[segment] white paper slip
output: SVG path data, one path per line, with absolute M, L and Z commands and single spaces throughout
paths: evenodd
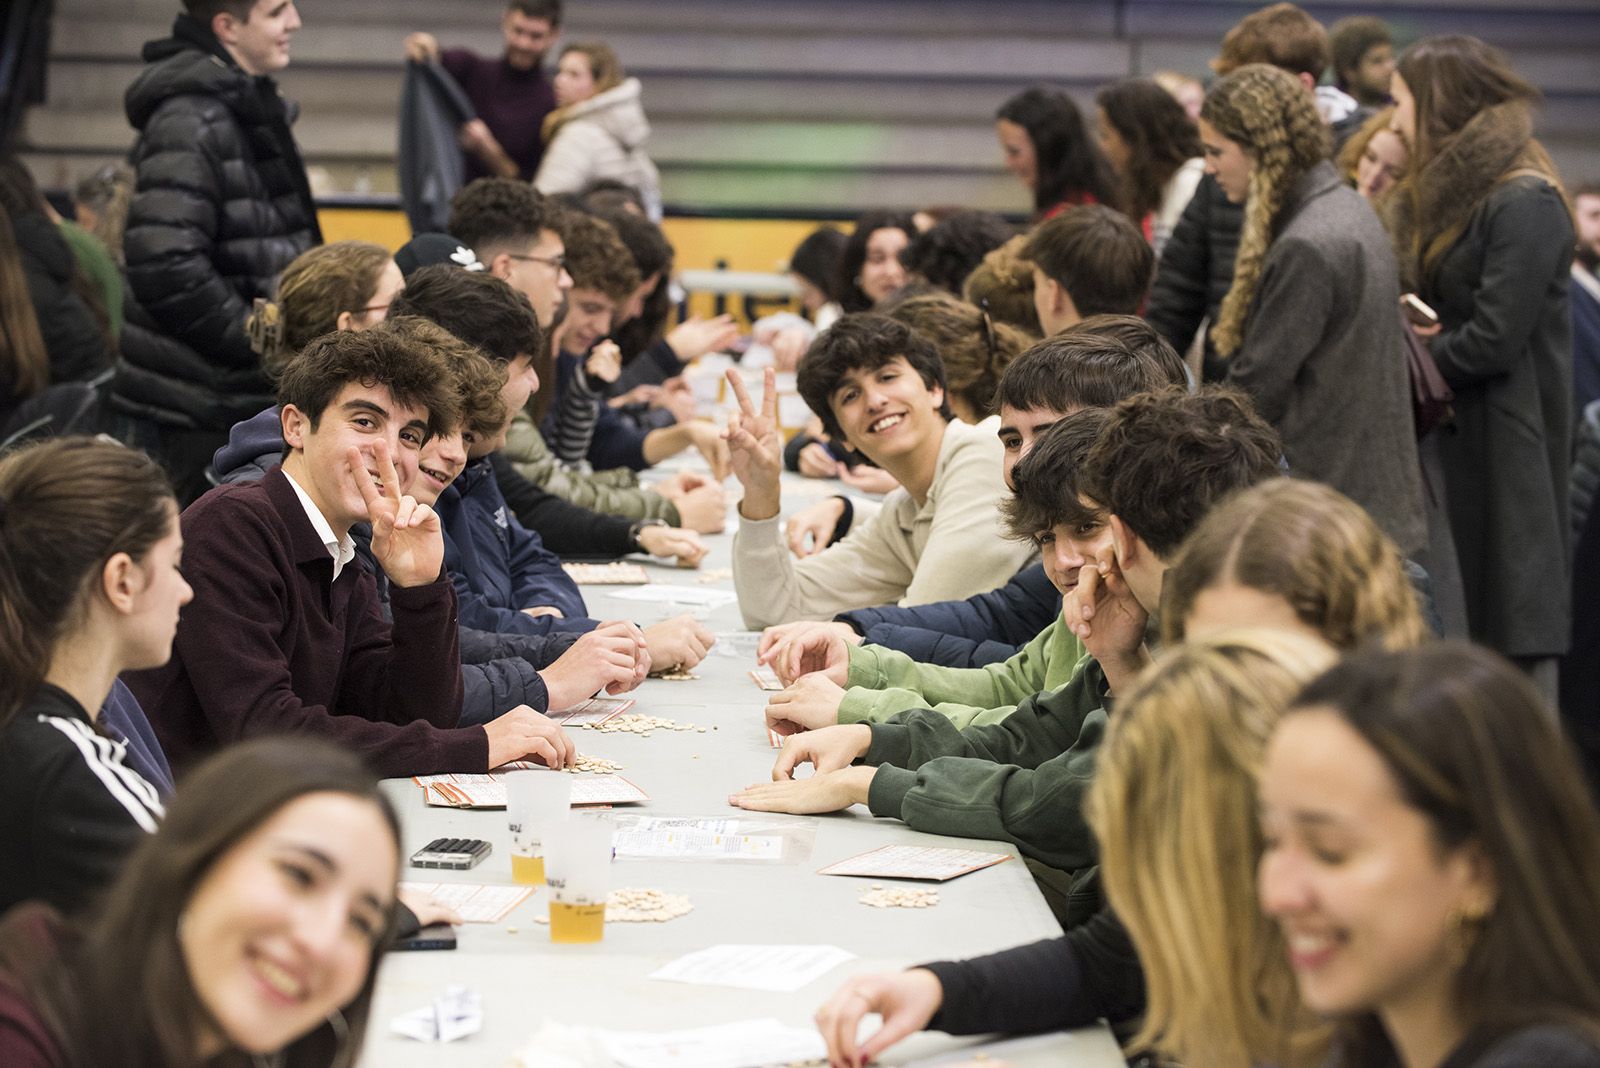
M 607 563 L 566 563 L 561 566 L 577 585 L 640 585 L 649 583 L 649 576 L 644 567 L 636 563 L 614 561 Z
M 782 837 L 763 835 L 743 835 L 690 827 L 618 830 L 614 836 L 615 857 L 729 860 L 778 860 L 782 858 L 783 842 Z
M 651 979 L 701 985 L 727 986 L 773 992 L 794 993 L 856 955 L 833 945 L 759 945 L 719 944 L 683 956 L 651 974 Z
M 595 696 L 564 709 L 547 713 L 548 718 L 566 727 L 579 726 L 591 723 L 602 723 L 631 709 L 636 702 L 632 699 Z
M 737 593 L 701 586 L 688 586 L 654 583 L 616 591 L 610 595 L 614 598 L 634 601 L 680 605 L 686 608 L 712 609 L 737 602 Z
M 1011 859 L 1008 854 L 940 847 L 906 846 L 884 846 L 819 869 L 818 874 L 829 875 L 944 881 Z
M 762 634 L 760 631 L 734 631 L 732 632 L 720 632 L 715 635 L 716 641 L 710 652 L 715 655 L 748 660 L 756 656 Z
M 527 886 L 456 883 L 424 883 L 402 882 L 401 889 L 427 894 L 441 903 L 452 907 L 466 923 L 498 923 L 532 893 L 532 888 Z
M 490 776 L 484 776 L 492 781 L 481 783 L 432 782 L 424 784 L 426 805 L 436 807 L 475 808 L 505 808 L 508 801 L 504 782 Z M 613 774 L 573 775 L 571 806 L 628 804 L 649 801 L 649 796 L 629 780 Z
M 462 985 L 452 985 L 430 1005 L 395 1017 L 390 1025 L 395 1032 L 423 1042 L 450 1042 L 476 1033 L 481 1030 L 483 1022 L 481 996 L 476 992 Z
M 757 1068 L 825 1059 L 826 1045 L 816 1028 L 792 1028 L 771 1017 L 687 1030 L 668 1032 L 598 1032 L 598 1037 L 606 1052 L 622 1068 Z
M 752 680 L 756 682 L 759 688 L 765 691 L 780 691 L 785 688 L 771 667 L 765 666 L 758 666 L 748 672 Z

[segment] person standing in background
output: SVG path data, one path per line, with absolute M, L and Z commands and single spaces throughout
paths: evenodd
M 1388 26 L 1379 18 L 1367 16 L 1353 16 L 1336 22 L 1330 31 L 1329 40 L 1335 87 L 1353 97 L 1363 108 L 1383 108 L 1390 104 L 1389 87 L 1395 64 L 1395 57 L 1392 36 Z
M 1569 522 L 1573 358 L 1569 292 L 1575 231 L 1554 164 L 1532 133 L 1532 107 L 1538 91 L 1510 68 L 1502 54 L 1476 38 L 1456 35 L 1425 39 L 1403 53 L 1393 80 L 1394 126 L 1411 148 L 1406 177 L 1383 205 L 1398 254 L 1402 286 L 1437 311 L 1438 324 L 1412 328 L 1426 343 L 1453 395 L 1454 431 L 1439 440 L 1448 512 L 1460 563 L 1470 637 L 1519 663 L 1553 698 L 1557 659 L 1570 644 Z
M 499 57 L 484 57 L 466 48 L 440 49 L 435 36 L 424 32 L 411 33 L 404 44 L 407 59 L 419 62 L 437 61 L 454 78 L 479 114 L 463 125 L 460 134 L 468 180 L 491 176 L 531 179 L 538 170 L 545 144 L 540 130 L 545 117 L 556 105 L 552 83 L 542 67 L 546 55 L 559 37 L 562 13 L 560 0 L 510 0 L 501 22 L 506 51 Z
M 124 417 L 118 429 L 123 439 L 156 454 L 172 476 L 180 502 L 189 502 L 208 488 L 203 471 L 233 424 L 271 404 L 272 386 L 246 336 L 245 323 L 253 299 L 270 296 L 276 275 L 297 256 L 322 240 L 308 177 L 291 129 L 297 111 L 281 94 L 272 76 L 289 65 L 292 38 L 302 24 L 293 0 L 186 0 L 169 37 L 144 45 L 145 67 L 125 93 L 125 114 L 138 135 L 130 156 L 137 178 L 124 235 L 125 266 L 132 297 L 121 339 L 122 359 L 112 386 L 111 405 Z

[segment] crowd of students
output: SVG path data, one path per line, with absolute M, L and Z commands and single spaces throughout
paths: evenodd
M 500 58 L 408 38 L 407 57 L 446 70 L 478 111 L 458 132 L 467 175 L 443 225 L 400 248 L 322 239 L 275 73 L 300 22 L 292 0 L 190 0 L 126 97 L 138 139 L 129 160 L 76 191 L 77 224 L 60 219 L 15 159 L 0 161 L 0 428 L 23 431 L 0 452 L 0 786 L 12 814 L 0 836 L 0 1060 L 9 1066 L 351 1064 L 360 1052 L 379 958 L 395 934 L 449 911 L 398 889 L 400 828 L 375 779 L 573 760 L 574 742 L 546 713 L 705 658 L 715 636 L 689 615 L 647 625 L 594 618 L 562 560 L 638 553 L 697 567 L 738 494 L 731 572 L 741 615 L 782 684 L 763 714 L 785 743 L 767 783 L 727 783 L 733 807 L 820 814 L 858 805 L 922 831 L 1014 844 L 1065 933 L 988 956 L 851 978 L 816 1013 L 832 1064 L 857 1068 L 915 1030 L 1037 1032 L 1108 1020 L 1132 1052 L 1186 1065 L 1600 1066 L 1600 847 L 1596 576 L 1595 431 L 1573 477 L 1575 426 L 1591 425 L 1600 196 L 1566 187 L 1531 130 L 1536 93 L 1491 45 L 1466 36 L 1424 38 L 1399 52 L 1381 21 L 1354 17 L 1329 32 L 1291 3 L 1250 13 L 1223 38 L 1210 86 L 1170 75 L 1103 86 L 1088 117 L 1065 92 L 1034 86 L 1005 101 L 994 117 L 1003 162 L 1032 196 L 1028 225 L 957 207 L 870 212 L 795 249 L 803 314 L 755 325 L 761 385 L 727 372 L 737 409 L 722 427 L 700 416 L 684 369 L 739 340 L 732 318 L 672 320 L 672 261 L 638 84 L 604 43 L 568 43 L 546 75 L 562 12 L 552 0 L 511 0 Z M 785 469 L 851 489 L 784 516 Z M 814 423 L 786 444 L 778 376 L 791 374 Z M 644 474 L 691 450 L 705 473 Z

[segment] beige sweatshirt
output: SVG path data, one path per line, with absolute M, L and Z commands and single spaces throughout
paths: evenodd
M 990 424 L 973 427 L 954 420 L 947 425 L 927 502 L 919 506 L 903 487 L 887 495 L 880 510 L 869 518 L 858 517 L 846 539 L 818 554 L 797 561 L 786 548 L 780 517 L 757 521 L 741 518 L 734 543 L 733 576 L 745 625 L 753 629 L 801 619 L 829 619 L 841 611 L 890 603 L 912 605 L 964 598 L 1003 585 L 1030 559 L 1032 546 L 1006 539 L 997 506 L 1006 493 L 1002 477 L 1002 447 Z

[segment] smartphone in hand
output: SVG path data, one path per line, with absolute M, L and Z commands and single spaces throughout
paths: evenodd
M 1407 293 L 1402 295 L 1400 299 L 1402 307 L 1407 318 L 1414 326 L 1426 328 L 1439 325 L 1440 321 L 1438 313 L 1414 294 Z

